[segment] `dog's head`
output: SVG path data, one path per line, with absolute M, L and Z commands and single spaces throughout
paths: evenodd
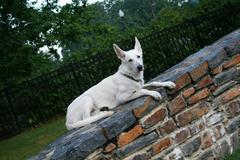
M 122 62 L 122 63 L 126 68 L 132 72 L 132 73 L 137 74 L 143 71 L 144 67 L 143 64 L 142 49 L 140 43 L 136 37 L 135 38 L 135 44 L 134 49 L 128 51 L 124 51 L 121 49 L 115 44 L 113 44 L 113 47 L 115 52 L 117 56 Z

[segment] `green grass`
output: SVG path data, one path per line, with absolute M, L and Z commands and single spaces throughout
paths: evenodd
M 233 152 L 234 153 L 224 158 L 224 160 L 240 160 L 240 150 L 235 150 L 237 151 Z
M 65 118 L 59 118 L 59 119 L 51 121 L 47 124 L 40 125 L 40 127 L 31 129 L 24 132 L 18 135 L 5 140 L 0 141 L 0 160 L 20 160 L 28 158 L 39 152 L 41 150 L 51 142 L 63 134 L 66 133 L 65 124 Z

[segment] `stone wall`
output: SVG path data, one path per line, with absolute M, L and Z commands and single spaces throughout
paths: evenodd
M 177 85 L 176 89 L 170 90 L 159 88 L 153 88 L 161 93 L 164 98 L 159 103 L 150 97 L 142 97 L 118 107 L 114 115 L 89 126 L 76 130 L 71 131 L 58 139 L 51 144 L 44 150 L 32 159 L 68 159 L 85 159 L 90 160 L 111 159 L 116 160 L 120 159 L 135 160 L 159 160 L 196 159 L 200 160 L 218 158 L 230 153 L 240 147 L 240 88 L 240 29 L 224 37 L 213 44 L 204 48 L 198 52 L 192 55 L 151 81 L 164 81 L 169 80 L 174 81 Z

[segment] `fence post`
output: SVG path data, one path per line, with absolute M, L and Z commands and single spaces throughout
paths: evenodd
M 73 62 L 70 63 L 71 70 L 73 74 L 73 78 L 77 86 L 78 91 L 81 91 L 80 87 L 80 83 L 79 82 L 75 71 Z
M 5 94 L 10 107 L 9 106 L 10 111 L 12 114 L 16 123 L 17 127 L 17 129 L 20 129 L 20 123 L 15 112 L 13 108 L 13 104 L 11 100 L 11 98 L 6 89 L 3 90 Z

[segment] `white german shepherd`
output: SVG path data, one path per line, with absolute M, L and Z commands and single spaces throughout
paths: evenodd
M 165 82 L 154 82 L 144 85 L 143 72 L 144 68 L 143 66 L 142 49 L 140 44 L 137 38 L 135 38 L 135 48 L 129 51 L 124 51 L 115 44 L 112 45 L 117 56 L 121 61 L 118 71 L 114 74 L 104 79 L 100 82 L 94 86 L 89 89 L 77 98 L 68 106 L 66 118 L 66 126 L 68 130 L 75 128 L 82 127 L 103 118 L 110 116 L 115 112 L 106 110 L 105 108 L 112 109 L 121 104 L 139 97 L 141 96 L 148 95 L 153 97 L 157 100 L 161 100 L 161 95 L 156 91 L 151 91 L 143 88 L 151 86 L 158 87 L 162 86 L 172 88 L 176 86 L 173 82 L 169 81 Z

